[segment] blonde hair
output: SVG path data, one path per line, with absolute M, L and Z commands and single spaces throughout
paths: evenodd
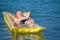
M 22 14 L 21 16 L 23 16 L 23 15 L 22 12 L 21 11 L 17 11 L 17 13 L 15 15 L 16 18 L 17 14 L 18 13 Z

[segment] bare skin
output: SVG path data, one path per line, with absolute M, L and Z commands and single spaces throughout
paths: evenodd
M 30 12 L 27 12 L 27 15 L 25 17 L 21 11 L 17 11 L 16 16 L 15 14 L 15 18 L 11 13 L 7 14 L 12 18 L 13 21 L 14 19 L 14 26 L 18 26 L 17 25 L 21 27 L 21 22 L 19 21 L 26 19 L 28 19 L 30 15 Z M 34 23 L 35 22 L 31 19 L 32 20 L 26 20 L 25 23 L 27 25 L 29 25 L 29 27 L 33 27 Z

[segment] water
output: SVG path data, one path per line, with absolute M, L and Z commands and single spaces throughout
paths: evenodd
M 27 11 L 31 11 L 32 15 L 31 13 L 31 16 L 37 24 L 42 25 L 40 26 L 46 27 L 46 30 L 41 32 L 44 34 L 44 40 L 60 40 L 60 0 L 0 0 L 0 40 L 11 40 L 11 39 L 10 35 L 12 34 L 8 34 L 10 33 L 5 29 L 6 27 L 5 22 L 4 24 L 3 19 L 2 12 L 4 11 L 8 11 L 12 13 L 13 14 L 15 14 L 17 10 L 20 10 L 24 12 Z
M 13 33 L 14 36 L 12 36 L 13 38 L 11 39 L 16 40 L 16 39 L 19 40 L 43 40 L 43 36 L 42 33 L 37 33 L 39 34 L 16 34 L 19 36 L 15 36 Z

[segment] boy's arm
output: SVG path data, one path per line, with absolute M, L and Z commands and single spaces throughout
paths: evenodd
M 31 13 L 29 12 L 28 11 L 26 17 L 25 15 L 26 19 L 28 19 Z
M 10 13 L 8 13 L 8 16 L 13 20 L 15 20 L 14 16 Z

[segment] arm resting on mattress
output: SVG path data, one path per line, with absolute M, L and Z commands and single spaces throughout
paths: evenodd
M 14 16 L 12 14 L 8 13 L 8 16 L 13 20 L 15 20 Z

